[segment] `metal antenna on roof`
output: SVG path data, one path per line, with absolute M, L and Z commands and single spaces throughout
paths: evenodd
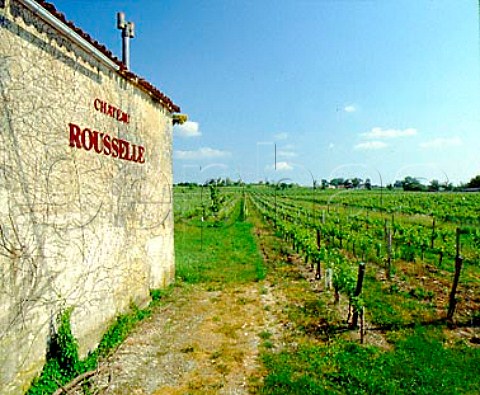
M 134 38 L 134 22 L 127 22 L 125 19 L 125 14 L 122 12 L 117 12 L 117 28 L 122 30 L 122 61 L 126 68 L 130 70 L 130 53 L 129 42 L 130 38 Z

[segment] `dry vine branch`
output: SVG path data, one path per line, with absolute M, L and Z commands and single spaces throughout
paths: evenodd
M 66 385 L 62 386 L 57 390 L 52 394 L 55 395 L 69 394 L 71 390 L 73 390 L 75 386 L 76 386 L 84 381 L 89 378 L 101 372 L 107 368 L 109 366 L 106 365 L 102 366 L 97 368 L 97 369 L 86 372 L 76 377 L 76 378 Z

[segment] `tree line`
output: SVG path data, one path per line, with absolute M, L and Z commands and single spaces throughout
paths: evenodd
M 461 183 L 456 187 L 450 182 L 441 182 L 436 179 L 431 180 L 428 184 L 422 183 L 418 177 L 411 176 L 407 176 L 402 180 L 398 180 L 385 186 L 373 185 L 370 178 L 363 179 L 358 177 L 348 178 L 337 177 L 330 180 L 323 179 L 319 182 L 316 180 L 313 181 L 313 189 L 341 188 L 350 189 L 365 189 L 370 190 L 373 188 L 384 187 L 390 190 L 397 189 L 402 189 L 405 191 L 419 191 L 428 192 L 451 191 L 459 191 L 480 189 L 480 176 L 479 174 L 466 183 Z M 241 180 L 233 180 L 228 177 L 224 178 L 211 178 L 203 183 L 189 182 L 181 182 L 176 184 L 177 186 L 194 188 L 194 187 L 214 185 L 218 187 L 231 186 L 244 186 L 245 182 Z M 272 186 L 281 189 L 291 188 L 300 185 L 293 183 L 287 183 L 283 182 L 279 184 L 268 180 L 258 182 L 258 185 Z

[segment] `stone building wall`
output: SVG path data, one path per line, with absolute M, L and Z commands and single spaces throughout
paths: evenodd
M 131 302 L 144 305 L 149 299 L 149 290 L 170 284 L 174 276 L 172 186 L 172 110 L 146 90 L 61 33 L 18 0 L 0 0 L 0 394 L 22 394 L 44 363 L 48 339 L 52 332 L 57 315 L 66 308 L 73 307 L 72 328 L 83 356 L 98 344 L 102 334 L 118 313 L 126 310 Z

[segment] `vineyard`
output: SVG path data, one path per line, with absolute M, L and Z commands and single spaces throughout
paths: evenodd
M 294 335 L 288 339 L 296 346 L 290 350 L 265 351 L 263 358 L 267 371 L 262 393 L 476 393 L 479 383 L 472 375 L 478 376 L 480 329 L 480 200 L 475 193 L 408 193 L 384 190 L 364 191 L 334 191 L 299 188 L 282 189 L 270 186 L 220 188 L 210 187 L 199 188 L 177 188 L 175 192 L 175 223 L 190 220 L 201 229 L 214 227 L 239 212 L 242 219 L 256 223 L 257 235 L 272 234 L 261 248 L 266 257 L 274 258 L 266 271 L 290 302 L 282 309 L 286 316 L 282 322 L 285 327 L 294 328 Z M 429 357 L 442 359 L 436 366 Z M 350 365 L 365 364 L 361 370 Z
M 338 194 L 314 194 L 306 192 L 281 196 L 277 193 L 256 191 L 250 195 L 254 205 L 282 236 L 315 272 L 315 278 L 319 280 L 327 272 L 330 276 L 337 300 L 340 292 L 347 295 L 356 312 L 366 309 L 368 314 L 367 320 L 376 325 L 388 327 L 422 324 L 429 324 L 446 319 L 450 323 L 472 325 L 480 321 L 480 228 L 478 227 L 480 204 L 476 195 L 440 195 L 391 193 L 387 195 L 349 192 Z M 365 291 L 360 295 L 362 286 L 357 283 L 358 273 L 365 274 Z M 356 314 L 352 314 L 355 320 L 349 324 L 357 326 Z M 460 276 L 462 286 L 458 288 Z

